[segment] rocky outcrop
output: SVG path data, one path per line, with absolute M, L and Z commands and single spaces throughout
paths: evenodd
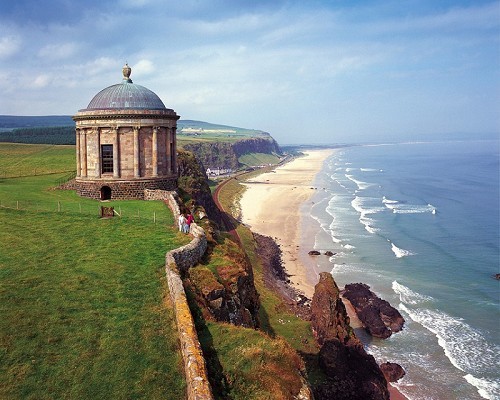
M 372 356 L 367 353 L 349 325 L 349 320 L 345 307 L 340 298 L 340 292 L 331 274 L 325 272 L 320 274 L 319 282 L 315 287 L 315 291 L 311 305 L 312 321 L 313 330 L 321 346 L 319 357 L 319 365 L 328 378 L 314 388 L 314 395 L 316 400 L 328 399 L 345 400 L 359 400 L 363 399 L 380 400 L 389 400 L 389 394 L 385 377 Z
M 255 287 L 252 268 L 246 257 L 237 244 L 226 238 L 225 243 L 220 243 L 219 247 L 224 249 L 223 258 L 224 264 L 209 268 L 201 264 L 189 269 L 184 285 L 189 287 L 195 298 L 205 319 L 211 319 L 243 326 L 255 328 L 259 326 L 258 316 L 260 305 L 259 295 Z
M 380 369 L 381 369 L 385 377 L 388 382 L 395 382 L 402 378 L 405 374 L 404 370 L 400 365 L 396 363 L 387 362 L 380 365 Z
M 362 346 L 349 325 L 350 321 L 340 297 L 340 291 L 330 273 L 320 273 L 319 281 L 315 287 L 315 290 L 311 305 L 311 319 L 313 332 L 319 344 L 321 345 L 330 340 L 336 339 L 345 345 L 349 344 L 357 346 Z
M 195 268 L 191 268 L 189 272 L 189 280 L 185 285 L 190 285 L 191 289 L 195 294 L 197 303 L 200 307 L 205 319 L 214 319 L 217 321 L 227 322 L 237 325 L 254 328 L 259 326 L 258 319 L 258 311 L 260 306 L 259 297 L 254 285 L 253 278 L 245 269 L 235 265 L 225 265 L 217 268 L 217 275 L 213 274 L 208 268 L 201 266 Z
M 357 315 L 367 330 L 372 336 L 382 338 L 388 338 L 394 332 L 400 331 L 403 327 L 404 323 L 404 319 L 399 312 L 386 301 L 381 299 L 369 290 L 369 286 L 361 283 L 347 284 L 342 296 L 348 299 L 355 309 Z
M 205 168 L 220 168 L 237 170 L 240 166 L 238 158 L 244 154 L 253 153 L 282 154 L 281 149 L 275 140 L 270 136 L 264 137 L 255 137 L 241 140 L 234 142 L 198 142 L 186 144 L 183 147 L 184 149 L 194 153 Z

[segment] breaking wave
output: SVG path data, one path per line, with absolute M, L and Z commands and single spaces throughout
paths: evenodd
M 461 319 L 453 317 L 439 310 L 434 310 L 423 308 L 411 309 L 402 303 L 398 307 L 409 315 L 412 320 L 418 323 L 435 335 L 439 345 L 443 349 L 446 356 L 454 367 L 468 374 L 463 377 L 470 383 L 477 388 L 480 395 L 486 399 L 497 399 L 500 394 L 500 382 L 490 382 L 488 378 L 476 377 L 485 374 L 494 374 L 500 367 L 500 362 L 497 356 L 500 351 L 500 346 L 489 344 L 483 336 Z
M 398 247 L 393 243 L 391 241 L 391 248 L 397 258 L 400 258 L 408 256 L 414 255 L 417 254 L 410 251 L 402 249 Z

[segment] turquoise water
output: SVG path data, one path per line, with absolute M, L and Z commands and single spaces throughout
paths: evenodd
M 317 226 L 314 247 L 318 250 L 331 250 L 337 254 L 329 258 L 318 258 L 318 270 L 331 272 L 340 287 L 353 282 L 367 283 L 373 291 L 399 309 L 406 321 L 404 330 L 388 339 L 367 341 L 367 349 L 379 362 L 392 361 L 401 364 L 408 374 L 396 385 L 409 399 L 500 399 L 500 331 L 499 282 L 492 277 L 500 272 L 499 247 L 499 141 L 464 141 L 464 142 L 414 143 L 349 147 L 340 149 L 326 161 L 316 180 L 317 193 L 309 204 L 304 206 L 310 217 L 302 222 Z

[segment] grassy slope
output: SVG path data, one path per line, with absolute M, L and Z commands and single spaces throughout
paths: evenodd
M 205 352 L 211 356 L 209 367 L 212 373 L 217 369 L 228 380 L 225 389 L 232 399 L 289 399 L 293 390 L 297 390 L 297 375 L 293 374 L 302 363 L 297 354 L 302 355 L 305 360 L 309 381 L 314 382 L 325 379 L 317 366 L 318 349 L 311 330 L 310 323 L 299 318 L 289 311 L 278 296 L 264 285 L 262 268 L 255 251 L 255 244 L 251 231 L 240 225 L 237 229 L 253 268 L 255 284 L 260 296 L 261 305 L 260 316 L 262 332 L 210 321 L 200 328 L 200 340 Z M 234 179 L 224 187 L 219 197 L 226 209 L 230 209 L 244 188 Z M 216 267 L 231 262 L 224 254 L 235 250 L 224 250 L 229 244 L 225 243 L 214 248 L 207 268 L 215 272 Z M 244 175 L 249 176 L 263 172 L 261 171 Z
M 250 153 L 239 157 L 238 160 L 240 163 L 249 166 L 257 166 L 273 164 L 272 165 L 279 163 L 280 158 L 272 154 L 262 153 Z
M 61 172 L 76 171 L 75 150 L 74 146 L 36 145 L 31 145 L 11 143 L 0 143 L 0 178 L 36 175 Z
M 317 355 L 319 350 L 317 346 L 311 329 L 310 322 L 302 320 L 288 310 L 276 293 L 266 287 L 263 281 L 263 271 L 255 250 L 256 245 L 250 230 L 242 225 L 238 225 L 237 230 L 246 252 L 253 267 L 255 284 L 260 296 L 261 304 L 260 317 L 262 325 L 262 329 L 270 334 L 282 337 L 298 352 L 305 358 L 309 381 L 314 383 L 319 380 L 323 380 L 324 376 L 317 366 Z M 219 199 L 226 210 L 232 210 L 235 214 L 239 213 L 234 206 L 235 202 L 241 195 L 245 187 L 238 182 L 242 180 L 259 174 L 269 169 L 263 169 L 239 176 L 238 180 L 233 179 L 222 189 Z
M 186 237 L 167 227 L 173 223 L 171 214 L 161 202 L 119 202 L 124 207 L 133 206 L 145 214 L 155 212 L 165 222 L 156 224 L 144 218 L 117 218 L 105 220 L 97 218 L 98 202 L 78 198 L 72 191 L 46 191 L 47 187 L 54 183 L 58 175 L 0 180 L 0 199 L 4 202 L 16 195 L 24 199 L 37 199 L 39 204 L 51 204 L 56 198 L 92 206 L 93 214 L 66 212 L 38 212 L 32 209 L 24 210 L 0 209 L 0 304 L 0 399 L 104 398 L 122 399 L 145 398 L 179 399 L 183 396 L 185 385 L 172 310 L 168 302 L 168 289 L 162 273 L 165 252 L 186 242 Z M 62 159 L 67 150 L 60 148 Z M 3 161 L 6 152 L 2 151 L 0 157 Z

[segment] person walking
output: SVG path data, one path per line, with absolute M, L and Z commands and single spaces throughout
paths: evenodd
M 184 232 L 184 226 L 186 222 L 186 218 L 185 218 L 184 214 L 180 213 L 179 217 L 178 218 L 178 227 L 180 232 Z
M 187 232 L 185 233 L 189 233 L 190 231 L 190 227 L 192 222 L 194 222 L 194 218 L 192 214 L 190 213 L 188 213 L 186 220 L 187 228 Z

